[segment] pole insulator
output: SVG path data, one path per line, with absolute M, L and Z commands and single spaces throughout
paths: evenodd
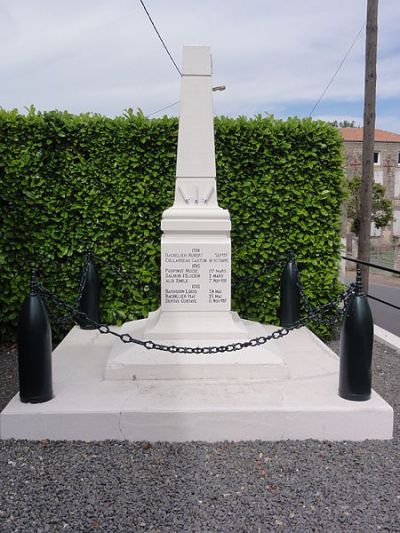
M 87 315 L 88 318 L 98 323 L 100 321 L 99 302 L 99 293 L 100 285 L 97 270 L 92 260 L 90 252 L 88 253 L 85 260 L 86 260 L 85 266 L 86 270 L 86 281 L 84 286 L 79 304 L 79 310 Z M 96 326 L 82 319 L 79 322 L 81 329 L 89 330 L 96 329 Z
M 280 308 L 279 312 L 280 324 L 283 327 L 289 327 L 295 324 L 300 318 L 300 292 L 298 284 L 298 270 L 295 258 L 293 253 L 291 252 L 289 260 L 282 272 L 280 284 Z
M 372 364 L 373 342 L 373 319 L 369 304 L 366 296 L 363 292 L 362 283 L 361 269 L 357 266 L 357 276 L 355 292 L 351 297 L 343 320 L 341 335 L 341 347 L 339 379 L 339 396 L 345 399 L 355 401 L 365 401 L 371 398 Z
M 32 271 L 30 294 L 24 300 L 19 317 L 17 334 L 20 399 L 25 403 L 42 403 L 51 400 L 53 396 L 52 373 L 52 332 L 45 305 L 36 289 L 35 270 Z

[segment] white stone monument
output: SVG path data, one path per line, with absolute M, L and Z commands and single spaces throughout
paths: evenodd
M 392 438 L 393 410 L 375 391 L 367 402 L 350 402 L 338 396 L 338 357 L 307 328 L 292 331 L 285 338 L 268 341 L 267 345 L 216 354 L 180 354 L 147 349 L 141 345 L 125 344 L 113 336 L 74 327 L 53 353 L 54 399 L 41 404 L 22 403 L 17 394 L 0 415 L 0 438 L 89 440 L 126 439 L 133 441 L 249 440 L 316 439 L 344 440 L 387 439 Z M 178 346 L 215 346 L 270 335 L 277 327 L 243 320 L 230 309 L 231 252 L 229 212 L 218 207 L 215 170 L 210 51 L 208 47 L 185 47 L 184 51 L 175 204 L 163 214 L 161 273 L 162 284 L 161 307 L 147 318 L 111 328 L 117 333 L 129 333 L 134 338 Z
M 227 344 L 265 335 L 265 329 L 257 323 L 244 321 L 231 309 L 231 246 L 230 233 L 231 225 L 229 212 L 218 206 L 215 157 L 212 94 L 212 64 L 210 48 L 206 46 L 184 46 L 183 59 L 175 195 L 174 205 L 163 213 L 161 224 L 163 233 L 161 245 L 161 307 L 145 321 L 128 323 L 123 326 L 123 332 L 142 339 L 170 345 L 194 347 Z M 247 348 L 234 353 L 216 354 L 179 355 L 148 350 L 138 345 L 124 345 L 116 338 L 105 372 L 106 379 L 124 379 L 133 375 L 138 379 L 208 378 L 237 377 L 244 373 L 249 377 L 264 377 L 272 380 L 287 377 L 288 371 L 278 353 L 273 353 L 265 346 Z

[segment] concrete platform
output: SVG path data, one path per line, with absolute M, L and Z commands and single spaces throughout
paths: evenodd
M 173 354 L 155 350 L 150 351 L 141 345 L 129 343 L 125 344 L 115 337 L 106 363 L 104 375 L 104 380 L 187 380 L 262 379 L 266 381 L 282 380 L 289 378 L 289 370 L 283 360 L 279 345 L 275 345 L 272 352 L 268 343 L 259 346 L 246 348 L 239 351 L 216 354 Z M 254 338 L 265 335 L 265 327 L 261 324 L 240 319 L 236 312 L 215 313 L 162 313 L 158 312 L 150 313 L 147 319 L 128 322 L 121 326 L 120 334 L 128 333 L 134 338 L 143 340 L 154 339 L 163 344 L 196 347 L 213 345 L 218 346 Z M 160 331 L 154 333 L 154 325 L 166 316 L 171 325 L 166 331 L 173 331 L 173 326 L 180 325 L 174 336 L 160 335 Z M 209 338 L 204 337 L 204 321 L 210 332 Z M 182 326 L 189 325 L 193 331 L 182 331 Z M 178 315 L 171 318 L 167 315 Z M 232 323 L 227 325 L 227 319 Z
M 338 397 L 338 357 L 306 328 L 291 332 L 287 337 L 268 343 L 268 349 L 278 352 L 288 370 L 289 376 L 282 380 L 252 379 L 233 377 L 229 379 L 184 379 L 104 380 L 104 371 L 114 338 L 95 331 L 83 331 L 75 326 L 54 352 L 53 365 L 55 399 L 42 404 L 22 404 L 16 395 L 0 415 L 0 435 L 2 439 L 104 440 L 109 439 L 140 441 L 167 441 L 274 440 L 297 439 L 342 440 L 387 439 L 392 437 L 393 409 L 374 391 L 371 400 L 364 402 L 351 402 Z M 275 326 L 263 326 L 266 333 L 273 331 Z

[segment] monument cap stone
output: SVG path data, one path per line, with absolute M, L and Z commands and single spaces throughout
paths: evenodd
M 209 46 L 185 46 L 183 50 L 183 61 L 181 87 L 180 112 L 176 177 L 181 178 L 192 178 L 199 179 L 216 178 L 215 157 L 212 94 L 211 65 L 211 55 Z M 180 197 L 178 189 L 176 196 Z
M 182 73 L 184 75 L 197 75 L 212 76 L 212 61 L 211 50 L 209 46 L 183 46 Z

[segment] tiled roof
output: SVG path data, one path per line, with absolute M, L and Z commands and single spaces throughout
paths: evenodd
M 339 128 L 342 135 L 344 141 L 358 141 L 362 142 L 363 138 L 363 128 Z M 375 142 L 400 142 L 400 134 L 395 133 L 386 131 L 379 129 L 375 129 Z

